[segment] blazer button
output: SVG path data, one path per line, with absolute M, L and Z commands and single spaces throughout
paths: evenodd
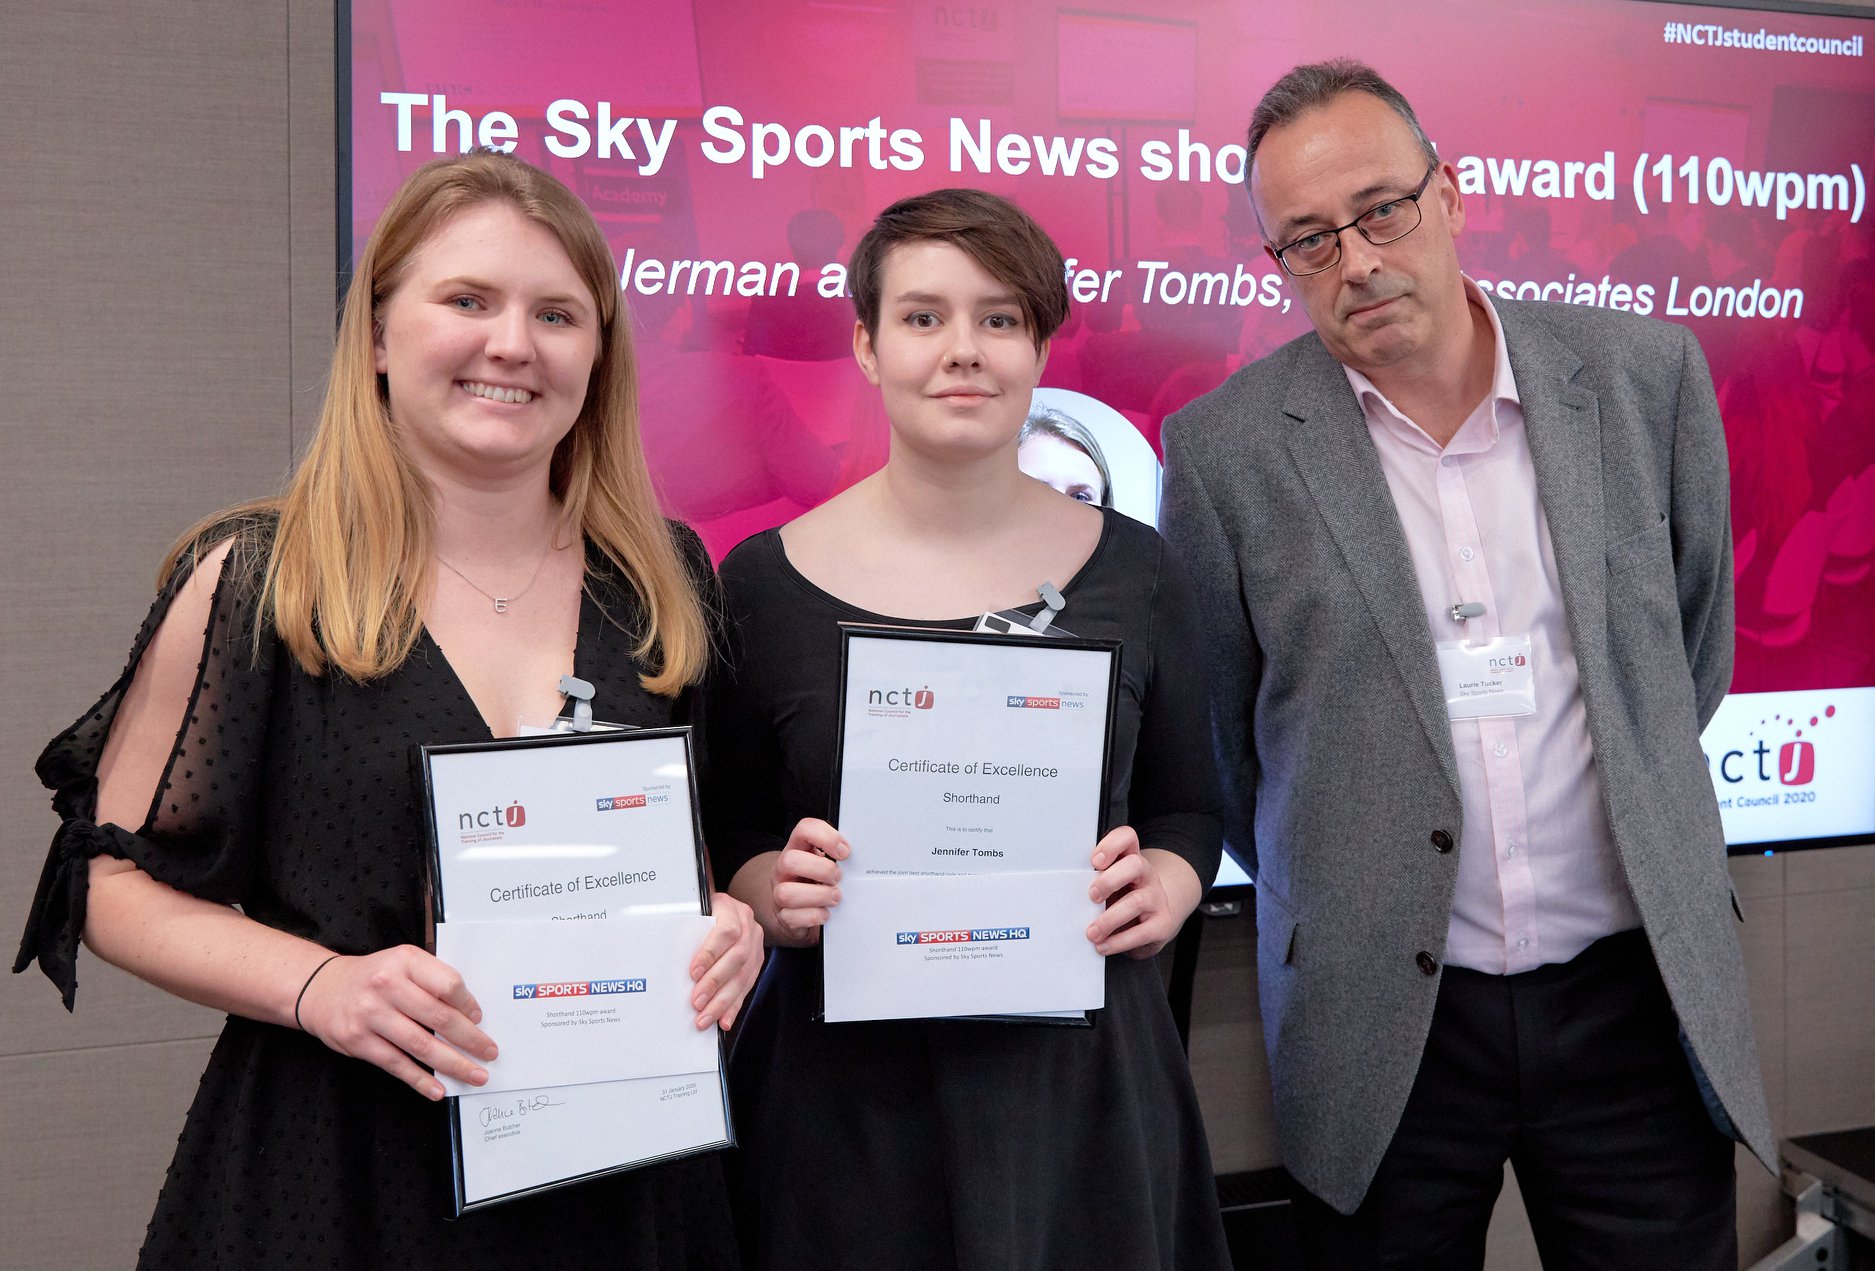
M 1429 952 L 1421 951 L 1416 956 L 1415 960 L 1418 967 L 1425 976 L 1432 976 L 1438 971 L 1438 964 L 1436 960 Z
M 1454 848 L 1454 841 L 1451 835 L 1443 829 L 1432 831 L 1430 838 L 1430 842 L 1437 852 L 1443 854 L 1448 853 Z

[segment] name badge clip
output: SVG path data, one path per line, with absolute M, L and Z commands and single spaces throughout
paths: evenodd
M 1049 581 L 1043 581 L 1036 590 L 1045 607 L 1031 621 L 1029 625 L 1031 630 L 1037 633 L 1045 633 L 1052 624 L 1057 615 L 1065 608 L 1065 600 L 1057 588 Z
M 558 685 L 559 691 L 573 701 L 571 724 L 572 731 L 583 733 L 593 731 L 593 716 L 592 701 L 596 693 L 595 686 L 589 682 L 571 675 L 562 675 Z

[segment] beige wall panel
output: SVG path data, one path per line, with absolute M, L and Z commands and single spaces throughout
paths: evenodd
M 1216 1171 L 1222 1174 L 1268 1168 L 1278 1164 L 1268 1068 L 1256 998 L 1255 924 L 1247 909 L 1236 917 L 1205 919 L 1205 934 L 1193 996 L 1190 1060 Z
M 1784 987 L 1788 968 L 1784 901 L 1767 888 L 1749 899 L 1740 894 L 1747 920 L 1739 929 L 1750 998 L 1752 1019 L 1774 1129 L 1782 1135 L 1786 1117 L 1787 1059 L 1787 1025 Z M 1741 1265 L 1749 1265 L 1782 1242 L 1790 1234 L 1792 1220 L 1783 1201 L 1778 1178 L 1741 1147 L 1737 1154 L 1737 1219 Z M 1782 858 L 1755 858 L 1769 866 Z M 1740 878 L 1735 864 L 1734 879 Z
M 133 1263 L 210 1048 L 208 1043 L 192 1041 L 87 1050 L 64 1054 L 0 1058 L 0 1141 L 10 1145 L 0 1156 L 0 1268 L 34 1271 L 55 1267 L 76 1271 L 120 1271 Z
M 1513 1170 L 1507 1166 L 1504 1172 L 1504 1184 L 1487 1233 L 1485 1271 L 1541 1271 L 1541 1266 L 1527 1214 Z
M 1787 1135 L 1875 1124 L 1875 987 L 1875 887 L 1843 891 L 1793 894 L 1786 899 L 1787 939 L 1786 1013 L 1787 1042 L 1786 1115 L 1780 1132 Z
M 1789 854 L 1781 854 L 1770 857 L 1755 855 L 1732 857 L 1729 862 L 1729 870 L 1734 889 L 1741 901 L 1762 896 L 1781 896 L 1784 891 L 1785 864 Z M 1748 911 L 1748 919 L 1753 915 Z
M 287 6 L 279 0 L 154 5 L 122 2 L 79 6 L 10 6 L 0 47 L 0 168 L 9 174 L 0 216 L 0 292 L 12 300 L 0 349 L 0 428 L 8 438 L 6 605 L 0 607 L 0 678 L 7 686 L 8 727 L 0 732 L 0 822 L 10 827 L 0 858 L 0 911 L 9 943 L 27 909 L 54 822 L 29 766 L 41 746 L 114 678 L 150 598 L 154 568 L 169 539 L 202 513 L 276 485 L 290 458 Z M 0 982 L 0 1054 L 204 1034 L 214 1025 L 203 1015 L 89 964 L 83 1013 L 70 1022 L 37 975 Z M 330 181 L 313 196 L 330 204 Z
M 0 1014 L 7 1026 L 0 1030 L 0 1056 L 15 1056 L 117 1045 L 188 1039 L 211 1039 L 220 1033 L 226 1014 L 187 1003 L 125 973 L 84 950 L 79 958 L 79 991 L 76 1010 L 68 1016 L 55 989 L 36 967 L 0 983 Z M 26 906 L 24 897 L 5 911 L 8 966 Z
M 1789 1237 L 1794 1229 L 1794 1211 L 1783 1195 L 1778 1177 L 1765 1169 L 1749 1151 L 1741 1146 L 1736 1150 L 1737 1194 L 1737 1227 L 1739 1242 L 1739 1266 L 1748 1267 L 1768 1254 Z
M 1746 909 L 1747 920 L 1738 928 L 1745 967 L 1753 1026 L 1774 1129 L 1783 1132 L 1787 1078 L 1788 1029 L 1785 990 L 1788 968 L 1785 902 L 1777 897 L 1759 896 Z
M 1785 855 L 1786 890 L 1791 894 L 1841 891 L 1851 889 L 1875 888 L 1875 845 L 1854 846 L 1793 852 Z M 1871 921 L 1875 921 L 1875 913 L 1870 914 Z
M 291 441 L 295 454 L 310 439 L 319 415 L 335 324 L 338 274 L 337 247 L 335 28 L 332 0 L 287 0 L 288 152 L 290 267 L 290 400 Z

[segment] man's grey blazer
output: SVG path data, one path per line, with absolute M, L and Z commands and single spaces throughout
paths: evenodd
M 1399 519 L 1359 406 L 1340 366 L 1313 332 L 1239 372 L 1166 422 L 1163 529 L 1191 570 L 1212 652 L 1214 723 L 1230 841 L 1256 855 L 1259 988 L 1282 1159 L 1301 1184 L 1345 1213 L 1359 1205 L 1400 1120 L 1430 1026 L 1454 889 L 1458 854 L 1437 850 L 1432 839 L 1461 832 L 1461 802 L 1434 645 Z M 1680 326 L 1587 307 L 1498 301 L 1559 578 L 1602 795 L 1621 865 L 1685 1035 L 1744 1141 L 1772 1169 L 1776 1159 L 1750 1021 L 1720 819 L 1699 736 L 1731 681 L 1733 622 L 1727 462 L 1711 379 L 1695 339 Z

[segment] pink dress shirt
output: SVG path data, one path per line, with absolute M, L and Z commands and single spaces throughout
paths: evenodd
M 1359 372 L 1346 368 L 1400 518 L 1434 643 L 1528 634 L 1532 642 L 1537 708 L 1533 715 L 1449 721 L 1463 808 L 1457 881 L 1445 952 L 1447 963 L 1493 974 L 1509 974 L 1570 960 L 1599 938 L 1640 926 L 1607 822 L 1559 586 L 1556 562 L 1538 491 L 1520 400 L 1498 316 L 1483 293 L 1466 278 L 1467 300 L 1487 314 L 1496 347 L 1493 386 L 1443 450 Z M 1481 601 L 1486 613 L 1464 623 L 1450 618 L 1452 604 Z

